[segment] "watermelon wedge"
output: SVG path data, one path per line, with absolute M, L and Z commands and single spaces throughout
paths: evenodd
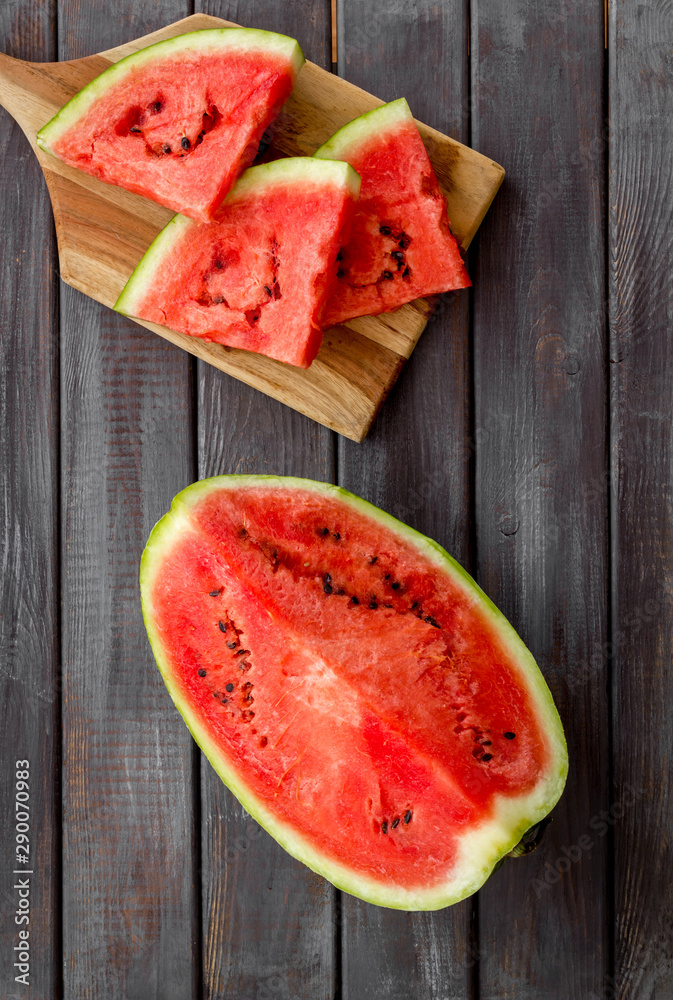
M 296 40 L 283 35 L 255 29 L 225 28 L 186 33 L 140 50 L 116 63 L 83 89 L 37 134 L 37 145 L 67 163 L 112 184 L 122 186 L 199 221 L 209 222 L 237 178 L 255 157 L 261 136 L 289 95 L 305 59 Z
M 471 284 L 455 240 L 450 231 L 445 199 L 406 100 L 399 99 L 365 114 L 343 127 L 313 154 L 318 158 L 339 159 L 349 162 L 361 176 L 361 191 L 350 240 L 341 252 L 337 286 L 325 309 L 324 322 L 326 326 L 356 317 L 389 311 L 420 297 L 467 287 Z
M 318 352 L 322 340 L 321 315 L 325 300 L 335 281 L 335 261 L 341 242 L 347 238 L 359 189 L 359 177 L 347 163 L 302 157 L 282 159 L 250 168 L 231 191 L 213 224 L 202 226 L 177 214 L 159 235 L 136 268 L 114 308 L 129 316 L 157 323 L 201 339 L 261 353 L 299 367 L 308 367 Z
M 474 581 L 439 545 L 345 490 L 308 480 L 255 476 L 230 476 L 201 481 L 184 490 L 152 532 L 143 555 L 140 577 L 144 618 L 154 654 L 172 698 L 215 770 L 248 810 L 286 850 L 339 887 L 372 903 L 410 910 L 436 909 L 452 904 L 478 889 L 500 861 L 555 805 L 565 784 L 567 756 L 562 727 L 549 691 L 528 649 Z

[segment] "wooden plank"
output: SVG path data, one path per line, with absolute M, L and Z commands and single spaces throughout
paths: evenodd
M 673 187 L 671 119 L 673 112 L 673 70 L 670 11 L 656 4 L 638 8 L 619 0 L 610 5 L 609 58 L 610 118 L 609 151 L 610 162 L 609 213 L 612 412 L 611 448 L 616 496 L 613 542 L 613 703 L 615 899 L 615 965 L 611 996 L 632 1000 L 673 996 L 672 934 L 673 894 L 673 857 L 669 846 L 673 817 L 670 770 L 673 636 L 673 543 L 671 538 L 673 461 L 670 426 L 673 409 Z
M 476 534 L 478 581 L 518 629 L 536 657 L 555 697 L 569 739 L 570 779 L 543 844 L 533 856 L 506 863 L 479 894 L 479 995 L 537 1000 L 605 997 L 610 949 L 610 911 L 606 877 L 609 855 L 608 827 L 597 833 L 597 818 L 609 804 L 607 665 L 601 652 L 607 639 L 608 547 L 604 275 L 603 11 L 601 4 L 525 0 L 514 7 L 494 0 L 482 0 L 472 10 L 473 105 L 472 136 L 476 147 L 505 161 L 508 180 L 481 236 L 475 295 Z
M 63 280 L 104 304 L 113 305 L 140 258 L 172 214 L 156 204 L 73 169 L 35 147 L 35 132 L 80 88 L 116 60 L 152 42 L 188 30 L 230 23 L 200 14 L 113 49 L 64 64 L 22 64 L 0 55 L 0 96 L 28 134 L 47 177 L 54 208 Z M 401 369 L 403 360 L 411 354 L 426 324 L 431 308 L 427 300 L 417 300 L 382 318 L 374 317 L 345 324 L 325 340 L 321 354 L 308 372 L 247 352 L 201 342 L 153 324 L 142 324 L 191 353 L 353 439 L 362 440 Z M 271 155 L 309 155 L 348 120 L 383 103 L 379 99 L 308 62 L 301 73 L 294 91 L 272 128 Z M 471 241 L 503 178 L 502 168 L 467 147 L 419 122 L 419 126 L 448 199 L 456 236 L 465 247 Z
M 242 809 L 205 761 L 202 769 L 203 847 L 204 993 L 210 999 L 227 997 L 306 1000 L 335 996 L 335 962 L 334 907 L 335 889 L 284 852 Z M 333 482 L 334 435 L 272 399 L 225 378 L 211 366 L 199 363 L 198 401 L 199 477 L 238 472 L 289 474 Z M 309 9 L 299 0 L 279 4 L 273 0 L 216 5 L 217 12 L 248 25 L 277 31 L 297 37 L 307 57 L 326 66 L 330 60 L 329 0 L 316 0 Z
M 141 617 L 138 582 L 139 558 L 152 525 L 168 508 L 172 496 L 192 479 L 191 375 L 188 357 L 65 286 L 61 298 L 63 513 L 63 825 L 63 963 L 66 997 L 187 998 L 196 996 L 199 975 L 197 863 L 197 838 L 194 826 L 193 745 L 166 692 L 150 652 Z M 76 57 L 157 25 L 156 15 L 128 2 L 82 4 L 65 0 L 59 6 L 60 57 Z M 162 8 L 161 20 L 186 13 L 178 1 Z
M 58 343 L 51 330 L 57 313 L 56 252 L 48 197 L 28 143 L 7 114 L 0 116 L 0 348 L 0 548 L 3 564 L 0 604 L 0 753 L 4 773 L 0 786 L 0 840 L 3 850 L 0 898 L 0 991 L 3 996 L 49 1000 L 60 995 L 60 840 L 58 803 L 60 746 L 58 511 Z M 0 45 L 18 58 L 55 58 L 52 3 L 18 4 L 0 9 Z M 27 942 L 29 961 L 16 948 Z
M 470 564 L 470 457 L 469 294 L 464 292 L 443 297 L 436 313 L 368 439 L 359 447 L 341 441 L 338 467 L 340 484 L 387 510 L 443 543 L 465 566 Z M 412 5 L 396 1 L 375 9 L 363 0 L 339 6 L 339 71 L 350 80 L 388 100 L 406 96 L 415 115 L 460 140 L 467 139 L 468 116 L 466 4 L 458 0 L 438 6 L 428 0 Z M 432 913 L 407 913 L 374 907 L 343 895 L 343 1000 L 386 1000 L 394 996 L 436 1000 L 470 998 L 474 962 L 471 935 L 471 903 L 467 901 L 446 910 Z

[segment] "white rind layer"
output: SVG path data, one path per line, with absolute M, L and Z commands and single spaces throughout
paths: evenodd
M 567 750 L 561 722 L 549 690 L 532 656 L 515 631 L 471 577 L 440 545 L 348 491 L 332 485 L 302 479 L 255 475 L 214 477 L 193 484 L 175 497 L 171 509 L 153 529 L 142 557 L 140 579 L 144 620 L 155 658 L 173 700 L 199 745 L 220 777 L 248 811 L 290 854 L 346 892 L 378 905 L 405 910 L 433 910 L 451 905 L 480 889 L 500 860 L 518 844 L 525 832 L 542 820 L 558 801 L 565 784 L 568 767 Z M 190 509 L 210 492 L 251 486 L 308 490 L 337 499 L 412 543 L 420 552 L 451 577 L 488 617 L 491 625 L 512 654 L 523 683 L 529 693 L 548 743 L 550 765 L 532 792 L 520 797 L 495 796 L 491 814 L 479 828 L 472 827 L 464 836 L 451 877 L 445 883 L 426 889 L 409 889 L 363 877 L 320 853 L 295 829 L 272 814 L 263 801 L 251 791 L 202 726 L 196 713 L 183 700 L 155 624 L 151 599 L 155 575 L 161 568 L 163 556 L 183 533 L 195 530 L 190 518 Z
M 358 117 L 341 128 L 314 153 L 315 158 L 346 160 L 361 143 L 369 140 L 374 136 L 380 137 L 388 131 L 397 129 L 401 123 L 415 123 L 406 99 L 401 98 L 380 106 Z
M 37 134 L 36 143 L 46 152 L 53 153 L 53 146 L 75 123 L 86 115 L 94 103 L 109 89 L 120 83 L 131 73 L 153 61 L 173 57 L 183 52 L 221 52 L 246 50 L 275 53 L 285 56 L 291 64 L 294 82 L 305 61 L 301 48 L 296 40 L 281 34 L 256 29 L 238 28 L 220 28 L 185 33 L 149 46 L 129 55 L 113 65 L 76 94 Z
M 309 157 L 292 157 L 278 160 L 252 167 L 245 171 L 222 203 L 222 208 L 250 195 L 262 197 L 264 192 L 277 185 L 288 184 L 298 184 L 303 191 L 310 185 L 330 185 L 348 192 L 356 200 L 360 189 L 360 177 L 348 164 L 339 160 L 325 160 L 317 161 Z M 161 268 L 165 259 L 189 229 L 200 224 L 178 213 L 157 236 L 135 269 L 114 306 L 114 310 L 129 316 L 134 316 L 157 270 Z

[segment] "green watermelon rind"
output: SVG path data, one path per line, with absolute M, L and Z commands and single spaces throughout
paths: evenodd
M 306 185 L 310 183 L 331 184 L 347 190 L 355 200 L 358 196 L 360 187 L 360 177 L 351 166 L 339 160 L 323 160 L 318 164 L 309 157 L 288 157 L 252 167 L 243 173 L 224 201 L 223 207 L 251 193 L 262 195 L 265 189 L 280 182 Z M 150 246 L 130 277 L 113 308 L 124 315 L 133 316 L 151 282 L 156 271 L 187 229 L 200 224 L 178 213 L 161 231 Z
M 53 155 L 53 146 L 66 132 L 86 115 L 91 107 L 107 90 L 123 80 L 128 75 L 147 63 L 156 59 L 173 56 L 183 51 L 197 52 L 217 49 L 225 51 L 232 48 L 255 50 L 285 54 L 291 63 L 295 80 L 305 61 L 301 48 L 296 40 L 281 34 L 258 29 L 238 28 L 216 28 L 184 33 L 148 46 L 123 58 L 111 66 L 82 89 L 38 132 L 36 140 L 40 148 Z
M 290 854 L 334 884 L 337 888 L 377 905 L 404 910 L 436 910 L 456 903 L 480 889 L 503 857 L 516 846 L 527 831 L 541 821 L 556 804 L 564 788 L 568 769 L 567 749 L 561 721 L 547 685 L 533 657 L 511 625 L 471 577 L 438 543 L 341 487 L 305 479 L 270 476 L 217 476 L 191 485 L 175 497 L 170 511 L 158 522 L 150 535 L 141 561 L 140 580 L 143 615 L 151 647 L 169 693 L 197 743 L 223 781 L 250 814 Z M 289 825 L 278 820 L 227 761 L 182 696 L 154 622 L 151 603 L 152 584 L 163 557 L 183 531 L 200 531 L 190 519 L 189 510 L 212 491 L 250 487 L 306 489 L 342 501 L 412 544 L 441 569 L 450 575 L 489 617 L 492 626 L 514 656 L 549 744 L 550 765 L 533 792 L 519 798 L 499 796 L 491 813 L 478 828 L 471 827 L 465 835 L 451 879 L 437 887 L 407 889 L 385 884 L 362 876 L 324 856 Z
M 396 129 L 402 123 L 414 123 L 408 103 L 404 97 L 372 109 L 345 125 L 331 136 L 313 155 L 315 158 L 332 159 L 347 159 L 352 150 L 362 142 L 370 140 L 374 136 L 379 137 L 388 130 Z

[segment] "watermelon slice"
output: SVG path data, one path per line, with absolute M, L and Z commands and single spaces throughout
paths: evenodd
M 219 774 L 245 807 L 290 853 L 346 891 L 381 905 L 411 910 L 441 908 L 479 889 L 497 864 L 550 811 L 562 792 L 567 770 L 567 753 L 561 724 L 548 689 L 532 657 L 509 624 L 468 575 L 440 546 L 343 489 L 307 480 L 233 475 L 198 482 L 181 493 L 151 534 L 142 560 L 141 586 L 144 617 L 154 654 L 170 693 L 195 738 Z
M 39 147 L 89 174 L 155 200 L 196 220 L 209 222 L 239 175 L 253 161 L 262 135 L 290 93 L 305 59 L 296 40 L 279 34 L 253 29 L 232 28 L 204 30 L 185 34 L 151 45 L 121 60 L 85 87 L 37 134 Z
M 319 350 L 322 338 L 320 318 L 326 298 L 334 283 L 334 265 L 341 241 L 347 238 L 359 189 L 359 177 L 346 163 L 301 157 L 283 159 L 249 168 L 226 199 L 215 222 L 204 227 L 177 214 L 157 237 L 130 278 L 114 308 L 127 315 L 157 323 L 204 340 L 254 351 L 299 367 L 308 367 Z
M 343 127 L 314 154 L 318 158 L 339 159 L 349 162 L 361 176 L 362 186 L 350 240 L 340 255 L 337 286 L 325 309 L 324 325 L 336 324 L 358 316 L 376 314 L 394 309 L 416 298 L 470 286 L 471 282 L 463 264 L 457 244 L 450 231 L 446 202 L 406 100 L 400 99 L 366 113 Z

